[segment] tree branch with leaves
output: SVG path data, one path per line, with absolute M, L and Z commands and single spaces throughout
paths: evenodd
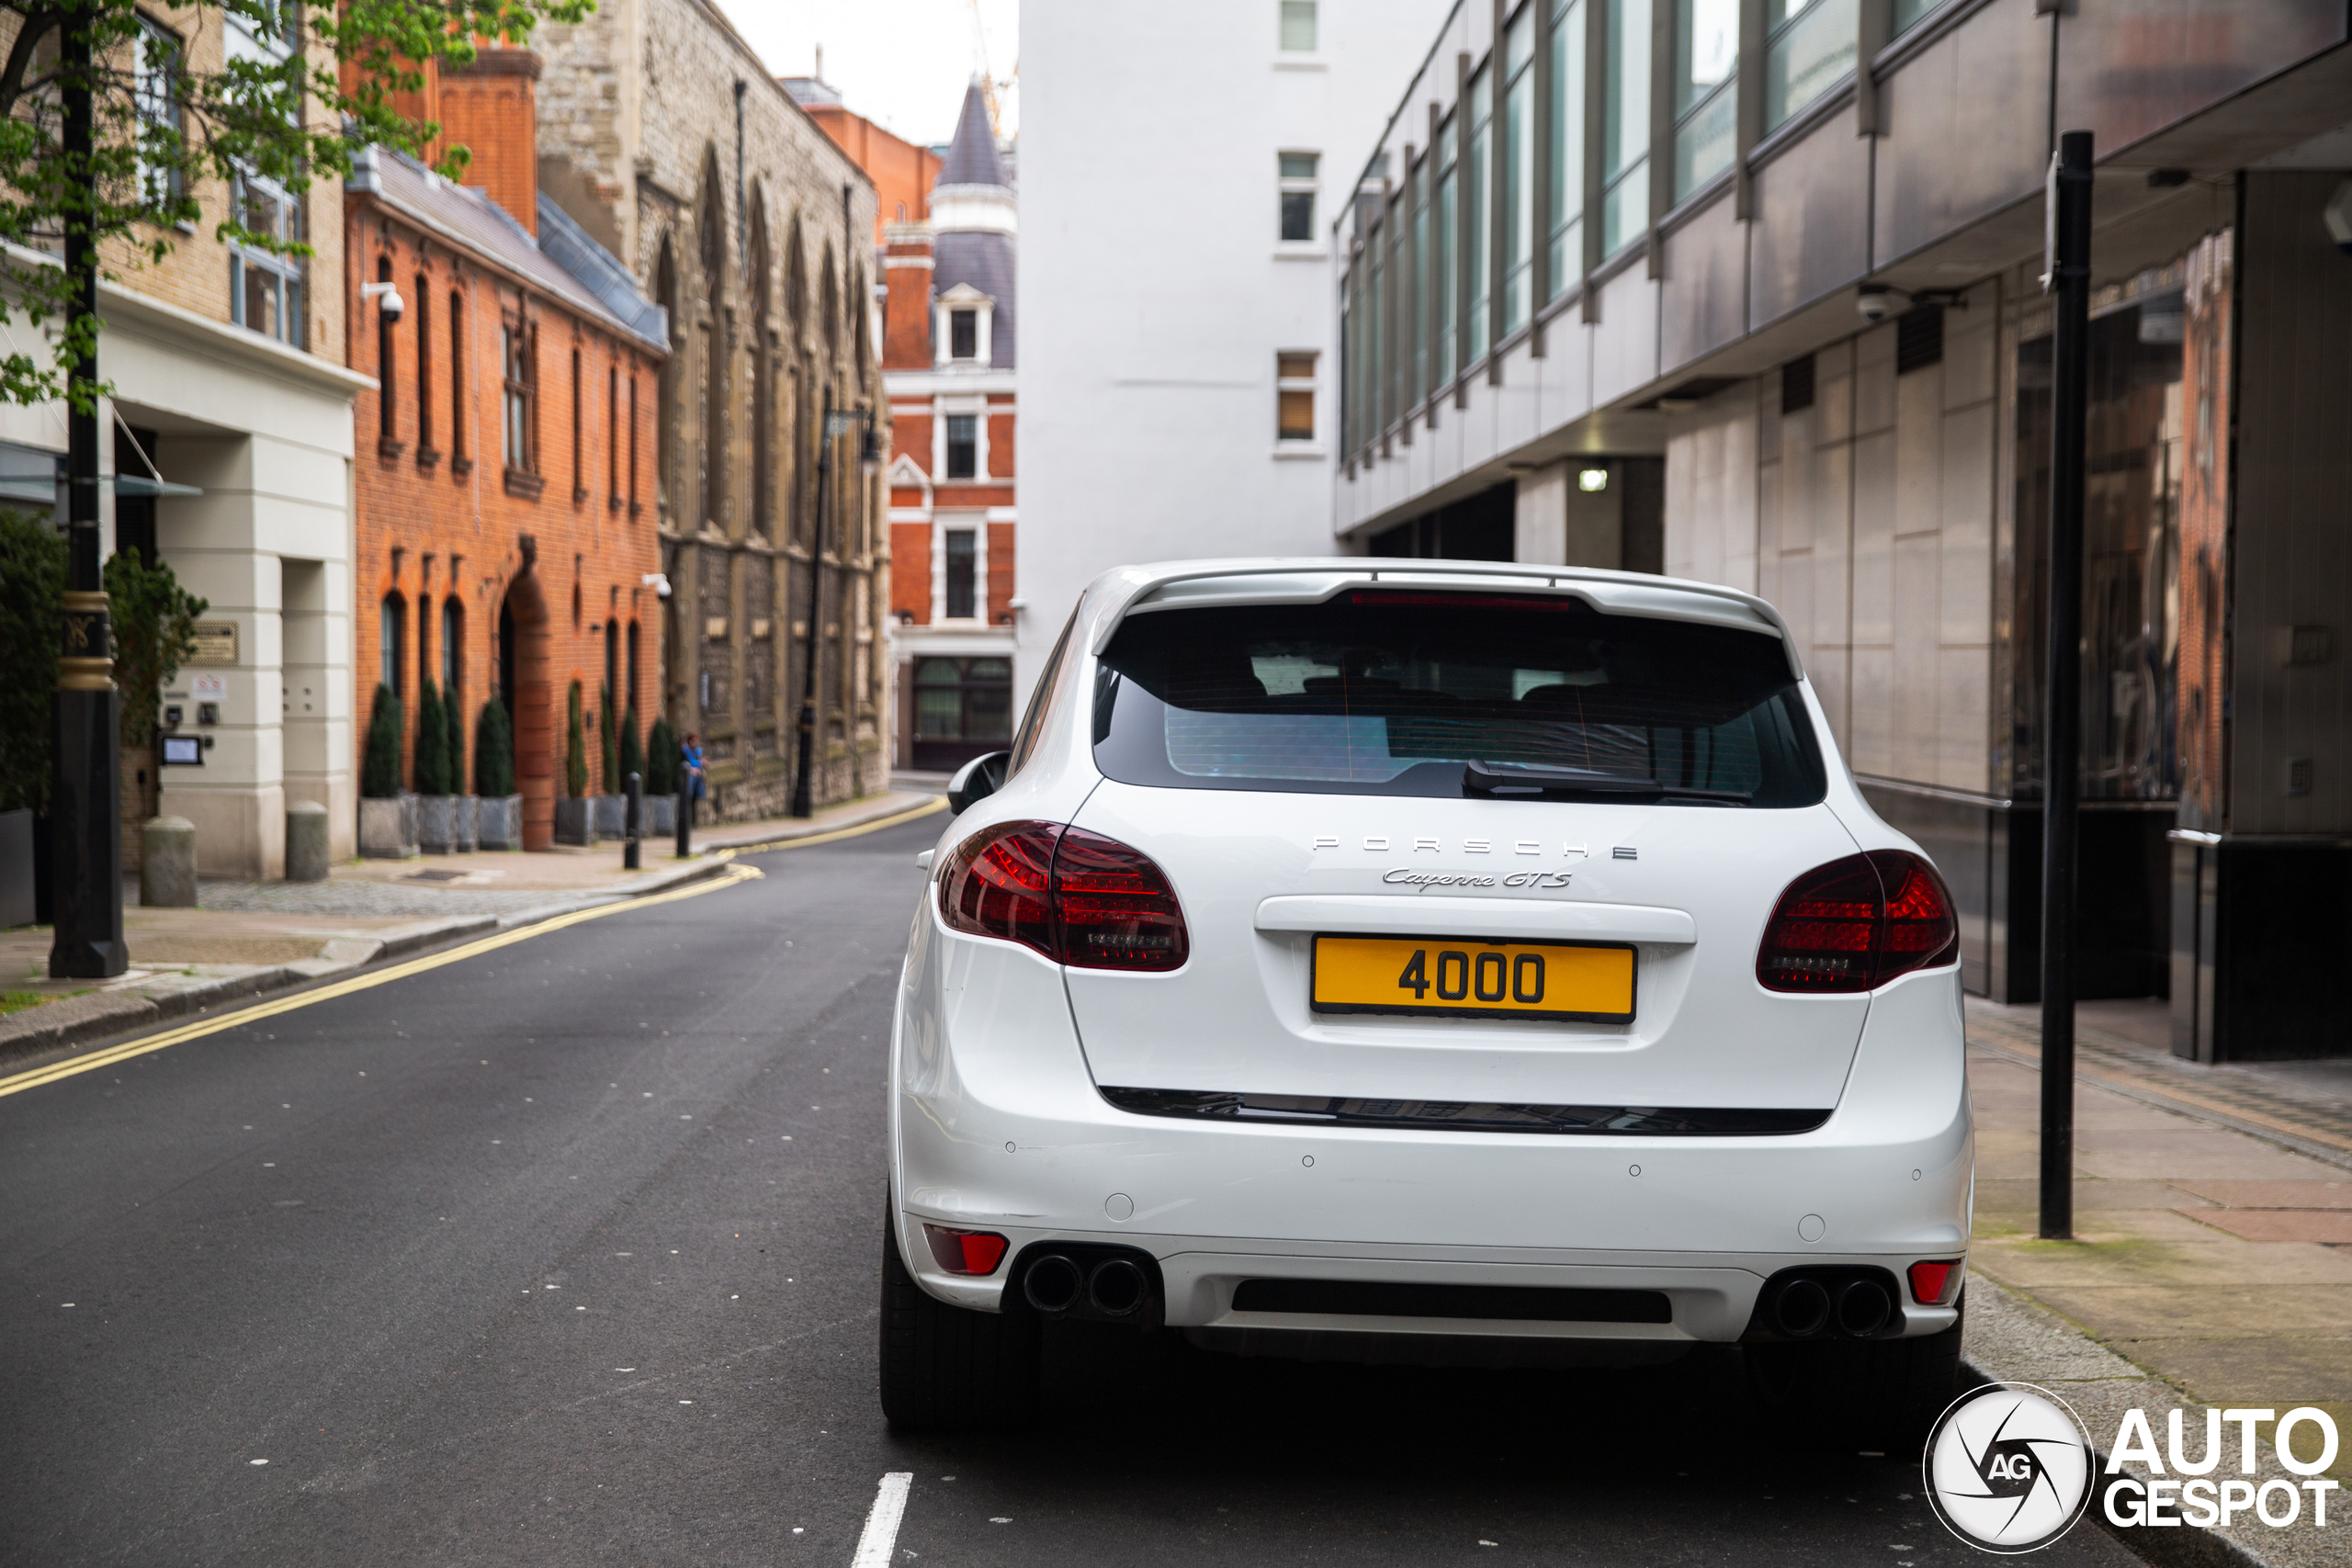
M 45 362 L 9 337 L 0 359 L 0 401 L 35 404 L 66 396 L 72 365 L 94 347 L 100 322 L 75 310 L 72 280 L 59 265 L 68 227 L 87 230 L 105 254 L 130 253 L 158 264 L 205 219 L 201 191 L 230 191 L 211 231 L 219 240 L 275 255 L 311 254 L 299 231 L 249 224 L 239 191 L 246 179 L 266 180 L 297 196 L 317 178 L 347 176 L 355 152 L 372 143 L 425 157 L 440 133 L 438 124 L 402 113 L 400 99 L 422 92 L 427 62 L 467 64 L 483 43 L 525 44 L 541 21 L 576 22 L 593 10 L 593 0 L 353 0 L 305 8 L 289 0 L 193 0 L 165 13 L 171 28 L 148 19 L 135 0 L 0 0 L 0 327 L 20 321 L 55 333 Z M 87 28 L 98 145 L 86 158 L 67 156 L 62 133 L 66 29 Z M 463 174 L 465 150 L 452 149 L 439 161 L 444 174 Z

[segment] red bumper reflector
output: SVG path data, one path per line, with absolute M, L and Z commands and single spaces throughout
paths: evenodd
M 942 1269 L 956 1275 L 986 1276 L 993 1273 L 1004 1258 L 1010 1245 L 1006 1237 L 996 1234 L 959 1230 L 925 1223 L 922 1228 L 933 1259 Z
M 1914 1263 L 1908 1269 L 1909 1283 L 1915 1300 L 1924 1305 L 1947 1305 L 1947 1293 L 1954 1291 L 1959 1281 L 1961 1264 L 1951 1261 L 1923 1261 Z

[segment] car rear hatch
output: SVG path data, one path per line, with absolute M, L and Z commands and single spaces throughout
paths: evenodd
M 1778 895 L 1797 876 L 1857 847 L 1826 805 L 1823 755 L 1783 643 L 1771 633 L 1660 613 L 1621 614 L 1538 581 L 1527 591 L 1343 585 L 1317 604 L 1207 604 L 1132 611 L 1104 649 L 1095 693 L 1095 759 L 1105 776 L 1073 824 L 1141 850 L 1171 881 L 1190 934 L 1190 959 L 1171 973 L 1067 970 L 1073 1011 L 1096 1082 L 1114 1103 L 1147 1112 L 1519 1131 L 1770 1134 L 1815 1126 L 1836 1104 L 1864 1018 L 1866 997 L 1777 994 L 1757 983 L 1758 946 Z

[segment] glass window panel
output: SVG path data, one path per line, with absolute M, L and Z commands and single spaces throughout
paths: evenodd
M 1305 242 L 1313 240 L 1315 195 L 1311 192 L 1286 192 L 1280 196 L 1280 238 L 1285 242 Z
M 1417 401 L 1430 386 L 1429 321 L 1430 285 L 1430 218 L 1425 175 L 1416 184 L 1416 201 L 1412 222 L 1413 267 L 1411 398 Z
M 976 536 L 973 530 L 948 530 L 944 536 L 945 592 L 944 615 L 950 618 L 972 618 L 976 613 Z
M 1278 154 L 1279 174 L 1281 178 L 1311 180 L 1317 177 L 1319 155 L 1313 152 L 1283 152 Z
M 1464 363 L 1475 363 L 1487 353 L 1492 252 L 1488 209 L 1491 172 L 1491 73 L 1482 70 L 1470 83 L 1471 121 L 1470 140 L 1462 177 L 1464 181 L 1463 221 L 1467 225 L 1469 317 L 1467 339 L 1464 346 Z
M 1898 36 L 1943 5 L 1946 0 L 1894 0 L 1894 31 Z
M 961 739 L 962 695 L 956 689 L 918 686 L 917 694 L 916 734 L 920 739 Z
M 1277 354 L 1277 377 L 1286 380 L 1313 378 L 1317 355 L 1310 351 Z
M 1582 277 L 1581 220 L 1584 197 L 1585 0 L 1570 0 L 1555 9 L 1551 43 L 1551 83 L 1550 100 L 1552 151 L 1548 195 L 1553 224 L 1548 268 L 1551 294 L 1555 299 Z
M 1315 434 L 1314 413 L 1314 392 L 1303 389 L 1285 389 L 1279 392 L 1278 440 L 1311 441 Z
M 977 415 L 951 415 L 946 418 L 945 478 L 972 479 L 977 473 Z
M 1282 0 L 1280 17 L 1280 48 L 1286 51 L 1314 51 L 1317 46 L 1317 7 L 1316 0 Z
M 970 359 L 977 356 L 977 310 L 956 310 L 950 312 L 951 333 L 951 359 Z
M 1516 62 L 1505 93 L 1503 141 L 1504 332 L 1513 332 L 1528 319 L 1534 220 L 1532 179 L 1533 74 L 1528 64 L 1532 55 L 1532 9 L 1524 6 L 1508 34 L 1507 59 Z
M 1686 113 L 1712 90 L 1731 81 L 1736 66 L 1739 0 L 1679 0 L 1676 111 L 1679 117 Z
M 1678 200 L 1688 196 L 1729 167 L 1736 152 L 1736 95 L 1728 85 L 1713 95 L 1677 128 L 1675 142 L 1675 194 Z
M 1601 159 L 1605 185 L 1602 205 L 1602 254 L 1613 254 L 1645 230 L 1648 219 L 1647 145 L 1649 137 L 1651 0 L 1608 0 L 1604 68 L 1606 94 Z
M 920 661 L 917 666 L 916 682 L 917 686 L 954 686 L 959 683 L 959 676 L 956 661 L 945 659 L 928 659 Z
M 1858 0 L 1766 0 L 1769 41 L 1765 73 L 1765 130 L 1774 129 L 1815 100 L 1854 70 L 1857 44 Z
M 1435 233 L 1431 290 L 1437 311 L 1430 384 L 1433 390 L 1455 373 L 1458 236 L 1458 181 L 1455 164 L 1455 121 L 1448 120 L 1440 130 L 1438 158 L 1441 168 L 1435 198 Z
M 260 268 L 248 265 L 243 268 L 243 324 L 251 330 L 274 337 L 278 336 L 277 306 L 277 279 L 276 276 Z

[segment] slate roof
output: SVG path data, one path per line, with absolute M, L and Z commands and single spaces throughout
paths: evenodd
M 1001 232 L 956 231 L 939 233 L 934 239 L 933 287 L 939 296 L 966 282 L 992 300 L 990 367 L 1009 369 L 1016 365 L 1016 255 L 1013 237 Z
M 407 155 L 379 148 L 362 155 L 353 184 L 366 189 L 372 164 L 377 199 L 451 242 L 461 244 L 592 319 L 661 353 L 669 351 L 666 311 L 639 294 L 618 262 L 558 210 L 553 227 L 548 221 L 552 204 L 539 197 L 542 240 L 537 242 L 521 223 L 478 188 L 456 185 L 434 174 Z
M 941 186 L 968 185 L 1009 187 L 999 159 L 995 136 L 989 120 L 980 85 L 976 79 L 968 87 L 956 127 L 935 183 Z

